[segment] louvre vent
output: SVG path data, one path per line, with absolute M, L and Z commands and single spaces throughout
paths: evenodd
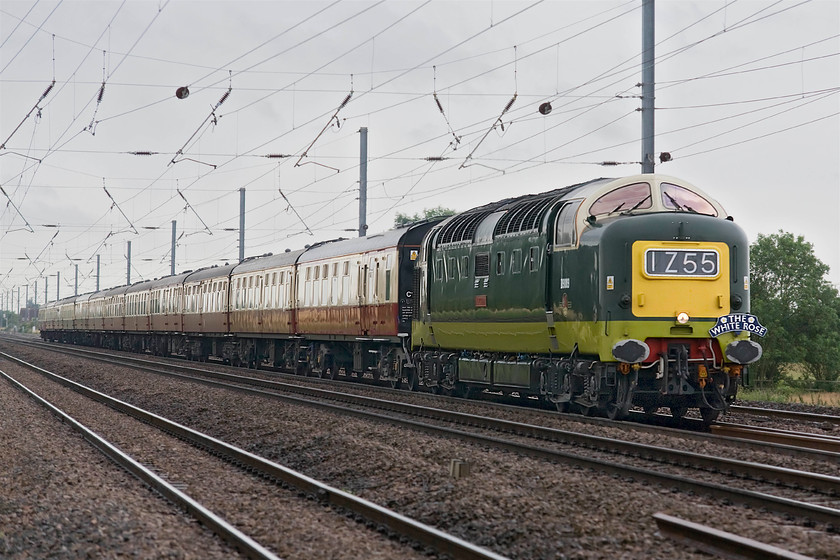
M 467 242 L 472 243 L 489 243 L 492 229 L 492 236 L 533 231 L 537 231 L 541 228 L 546 215 L 557 202 L 563 200 L 582 187 L 611 180 L 602 178 L 539 194 L 519 196 L 492 203 L 452 217 L 442 225 L 434 242 L 434 246 Z M 479 228 L 487 217 L 491 217 L 480 230 Z M 480 239 L 475 239 L 477 231 Z
M 554 196 L 522 201 L 509 208 L 506 214 L 499 220 L 494 231 L 494 236 L 504 234 L 518 233 L 527 231 L 538 230 L 544 217 L 558 197 Z
M 484 277 L 489 276 L 490 272 L 490 253 L 477 253 L 475 256 L 475 277 Z
M 490 214 L 489 210 L 461 215 L 449 222 L 443 229 L 439 237 L 439 244 L 453 243 L 472 240 L 476 230 L 483 219 Z

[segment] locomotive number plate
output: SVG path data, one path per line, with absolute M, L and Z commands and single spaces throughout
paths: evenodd
M 719 275 L 719 255 L 716 250 L 706 249 L 646 249 L 645 254 L 645 275 L 651 277 L 714 278 Z

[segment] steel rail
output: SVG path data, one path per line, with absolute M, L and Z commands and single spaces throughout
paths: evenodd
M 257 560 L 280 560 L 277 556 L 246 535 L 186 494 L 159 477 L 156 473 L 141 464 L 112 444 L 28 388 L 5 372 L 0 369 L 0 374 L 10 383 L 25 393 L 79 433 L 92 445 L 116 464 L 124 469 L 167 499 L 179 506 L 229 544 L 241 551 L 249 558 Z
M 837 425 L 840 425 L 840 416 L 834 415 L 828 415 L 813 413 L 791 411 L 754 407 L 749 407 L 737 405 L 730 406 L 730 411 L 752 415 L 759 415 L 808 421 L 819 422 L 825 422 Z
M 804 447 L 835 453 L 840 453 L 840 439 L 836 436 L 816 434 L 771 428 L 727 423 L 721 423 L 710 426 L 712 433 L 732 437 L 736 437 L 774 443 Z
M 824 523 L 830 531 L 840 527 L 840 510 L 752 491 L 729 487 L 714 483 L 687 479 L 677 476 L 540 447 L 532 446 L 482 435 L 356 409 L 350 409 L 332 404 L 264 391 L 257 389 L 186 376 L 168 371 L 142 366 L 127 366 L 207 385 L 270 398 L 376 421 L 380 421 L 403 426 L 438 436 L 444 435 L 481 445 L 491 445 L 497 448 L 554 462 L 560 462 L 624 477 L 628 477 L 645 483 L 662 485 L 691 493 L 706 494 L 719 499 L 805 519 L 815 523 Z M 816 480 L 822 479 L 821 486 L 838 490 L 838 478 L 816 474 Z M 244 377 L 267 386 L 287 385 L 271 381 Z M 401 407 L 414 407 L 430 413 L 436 410 L 402 403 L 393 403 Z M 200 371 L 214 377 L 239 377 L 224 373 Z M 535 426 L 511 423 L 525 430 L 533 429 L 552 430 Z M 715 464 L 717 458 L 699 456 Z M 587 438 L 586 434 L 577 434 L 570 432 L 574 437 Z M 466 415 L 477 421 L 486 417 Z M 320 390 L 305 387 L 307 393 Z M 652 448 L 652 452 L 660 452 L 664 448 Z M 381 400 L 352 395 L 356 397 L 376 401 Z M 29 367 L 40 368 L 16 359 Z M 786 469 L 779 469 L 778 473 L 781 477 Z M 503 424 L 508 421 L 488 419 Z M 125 360 L 117 363 L 126 367 Z
M 441 553 L 449 554 L 459 560 L 506 560 L 505 557 L 383 507 L 330 486 L 310 477 L 209 436 L 58 375 L 0 351 L 0 356 L 33 370 L 83 395 L 140 420 L 240 465 L 286 484 L 314 497 L 322 504 L 335 506 L 356 514 L 393 532 L 430 547 Z
M 750 539 L 661 513 L 657 513 L 653 515 L 659 531 L 672 539 L 685 545 L 690 546 L 716 557 L 737 560 L 814 560 L 813 558 Z

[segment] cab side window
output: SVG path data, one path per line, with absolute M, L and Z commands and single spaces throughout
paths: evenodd
M 576 222 L 577 211 L 582 201 L 576 200 L 565 204 L 559 212 L 556 222 L 555 245 L 561 247 L 574 247 L 577 241 Z

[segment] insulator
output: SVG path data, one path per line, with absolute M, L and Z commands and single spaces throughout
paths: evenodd
M 230 89 L 226 91 L 220 99 L 218 103 L 217 102 L 217 107 L 223 103 L 224 103 L 229 96 L 231 92 L 231 90 Z
M 506 106 L 503 111 L 503 113 L 505 113 L 511 108 L 515 101 L 517 97 L 517 94 L 514 94 L 514 95 L 511 100 L 510 100 Z
M 49 93 L 54 86 L 55 85 L 55 81 L 53 81 L 46 89 L 43 94 L 42 93 L 41 99 L 44 99 Z
M 351 98 L 353 94 L 353 92 L 350 92 L 342 102 L 340 105 L 339 109 L 343 108 L 349 101 Z
M 444 113 L 443 107 L 442 106 L 435 92 L 433 95 L 433 96 L 436 103 L 441 113 Z
M 97 104 L 101 103 L 102 99 L 103 99 L 105 87 L 105 83 L 103 82 L 100 89 L 97 100 Z

